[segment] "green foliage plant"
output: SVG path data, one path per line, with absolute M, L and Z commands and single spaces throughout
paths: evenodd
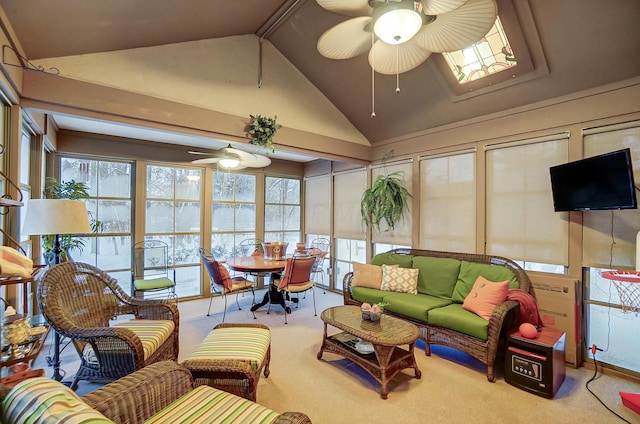
M 250 115 L 251 122 L 248 125 L 248 132 L 251 138 L 250 144 L 266 148 L 272 153 L 276 150 L 273 145 L 273 138 L 282 126 L 276 122 L 277 118 L 277 115 L 273 118 L 260 115 Z
M 44 193 L 47 198 L 56 199 L 83 200 L 90 197 L 88 184 L 81 182 L 76 182 L 75 180 L 59 182 L 54 178 L 47 177 L 45 181 L 45 186 Z M 85 245 L 83 240 L 68 234 L 59 235 L 60 246 L 62 250 L 61 257 L 62 262 L 68 260 L 69 251 L 76 249 L 80 252 L 84 249 Z M 55 235 L 43 235 L 42 240 L 45 257 L 48 263 L 53 260 L 53 250 L 55 239 Z M 99 231 L 101 223 L 90 217 L 90 222 L 93 233 Z
M 361 214 L 363 225 L 371 226 L 378 231 L 380 231 L 380 224 L 384 219 L 390 230 L 394 229 L 397 223 L 401 220 L 408 209 L 408 199 L 412 197 L 408 190 L 404 187 L 401 172 L 396 172 L 385 176 L 380 174 L 369 189 L 363 193 L 361 200 Z

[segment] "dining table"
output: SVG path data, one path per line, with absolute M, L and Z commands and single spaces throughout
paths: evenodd
M 263 275 L 271 273 L 269 288 L 265 294 L 261 302 L 252 305 L 251 310 L 253 312 L 265 305 L 269 303 L 274 304 L 278 304 L 282 306 L 286 313 L 290 313 L 290 308 L 286 306 L 284 295 L 279 291 L 277 285 L 273 282 L 279 278 L 287 263 L 286 259 L 269 259 L 261 255 L 254 255 L 229 259 L 225 262 L 229 268 L 235 271 L 256 275 Z

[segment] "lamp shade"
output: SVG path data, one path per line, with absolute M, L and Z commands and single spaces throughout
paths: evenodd
M 374 33 L 382 40 L 386 43 L 392 45 L 404 43 L 412 38 L 420 29 L 423 23 L 423 19 L 419 9 L 421 3 L 407 0 L 403 0 L 397 3 L 392 3 L 388 6 L 381 7 L 374 12 L 375 21 L 374 24 Z
M 59 199 L 32 199 L 27 202 L 25 221 L 22 230 L 22 235 L 45 235 L 78 234 L 90 233 L 92 232 L 85 203 L 77 200 Z

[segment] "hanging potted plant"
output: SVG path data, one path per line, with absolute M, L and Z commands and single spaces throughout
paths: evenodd
M 371 226 L 380 232 L 380 224 L 383 219 L 392 231 L 398 222 L 403 218 L 405 213 L 408 209 L 408 198 L 413 197 L 403 185 L 402 172 L 396 172 L 385 176 L 380 174 L 369 189 L 363 193 L 361 200 L 361 215 L 363 224 Z
M 283 126 L 276 122 L 277 115 L 273 118 L 260 115 L 250 115 L 250 121 L 247 128 L 248 133 L 251 138 L 250 144 L 265 148 L 272 154 L 275 150 L 273 143 L 273 138 L 277 131 Z

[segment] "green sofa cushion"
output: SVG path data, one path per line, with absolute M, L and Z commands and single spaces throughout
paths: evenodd
M 489 321 L 479 316 L 472 312 L 463 309 L 461 304 L 455 303 L 450 305 L 430 310 L 428 314 L 428 320 L 429 324 L 454 330 L 486 341 L 488 337 L 488 329 Z
M 509 288 L 518 288 L 519 284 L 515 275 L 511 270 L 503 266 L 483 264 L 462 261 L 459 275 L 452 296 L 453 301 L 457 303 L 463 303 L 465 298 L 471 290 L 478 276 L 482 275 L 486 279 L 493 282 L 510 281 Z
M 374 265 L 391 265 L 398 264 L 402 268 L 411 268 L 414 256 L 412 255 L 405 255 L 390 253 L 381 253 L 376 255 L 372 258 L 370 263 Z
M 385 294 L 390 292 L 370 288 L 362 287 L 352 287 L 352 297 L 357 301 L 364 303 L 368 303 L 373 304 L 383 302 L 383 298 Z
M 428 311 L 433 309 L 445 306 L 451 303 L 451 299 L 444 299 L 422 294 L 415 295 L 404 293 L 386 292 L 384 296 L 385 310 L 396 313 L 403 316 L 427 323 Z
M 457 281 L 461 265 L 461 261 L 449 258 L 443 258 L 415 256 L 412 263 L 412 267 L 420 270 L 418 278 L 418 293 L 421 293 L 442 298 L 451 299 L 453 291 Z

